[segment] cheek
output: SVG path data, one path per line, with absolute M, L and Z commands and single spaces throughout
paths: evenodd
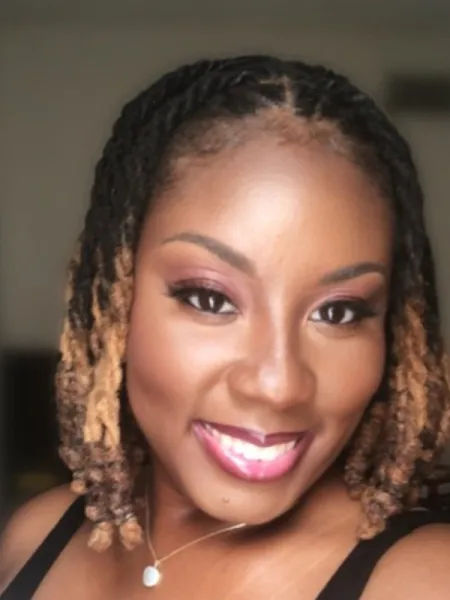
M 383 376 L 385 361 L 385 344 L 384 335 L 381 330 L 378 334 L 365 339 L 330 342 L 322 354 L 321 359 L 320 375 L 317 379 L 318 384 L 317 407 L 324 421 L 347 422 L 358 420 L 379 387 Z
M 182 423 L 199 416 L 202 400 L 207 394 L 220 380 L 222 366 L 235 347 L 235 337 L 226 333 L 226 328 L 202 327 L 176 312 L 170 314 L 167 310 L 168 299 L 161 293 L 161 298 L 143 295 L 145 301 L 138 295 L 135 300 L 131 316 L 127 349 L 127 386 L 131 405 L 139 421 L 161 421 L 167 418 Z

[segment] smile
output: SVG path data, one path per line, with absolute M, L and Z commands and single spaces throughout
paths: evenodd
M 305 453 L 312 440 L 312 436 L 309 432 L 262 434 L 248 430 L 209 423 L 202 421 L 196 421 L 193 427 L 195 435 L 210 458 L 227 473 L 247 481 L 270 481 L 278 478 L 286 474 L 294 468 Z

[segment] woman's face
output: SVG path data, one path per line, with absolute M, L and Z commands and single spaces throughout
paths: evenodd
M 127 350 L 127 381 L 130 403 L 138 423 L 152 447 L 159 471 L 189 505 L 223 521 L 268 522 L 288 510 L 334 462 L 354 431 L 382 378 L 385 355 L 384 322 L 387 304 L 392 244 L 390 213 L 386 202 L 366 175 L 350 161 L 313 142 L 302 146 L 280 142 L 267 136 L 208 159 L 188 162 L 145 225 L 136 264 L 134 297 Z

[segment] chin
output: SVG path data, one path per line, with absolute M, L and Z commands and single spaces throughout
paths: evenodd
M 264 502 L 244 501 L 238 498 L 232 498 L 230 497 L 228 501 L 216 503 L 202 502 L 202 505 L 197 505 L 199 510 L 210 517 L 221 522 L 232 523 L 244 523 L 255 526 L 267 524 L 275 520 L 290 510 L 295 503 L 295 499 L 290 503 L 283 502 L 274 504 L 267 502 L 268 498 Z
M 190 504 L 203 514 L 217 521 L 228 523 L 245 523 L 249 525 L 265 525 L 277 519 L 292 509 L 308 490 L 309 486 L 305 485 L 293 487 L 293 482 L 281 481 L 269 484 L 265 483 L 228 482 L 224 484 L 221 477 L 215 483 L 213 479 L 206 480 L 203 485 L 190 485 L 187 481 L 183 487 L 184 496 L 189 499 Z

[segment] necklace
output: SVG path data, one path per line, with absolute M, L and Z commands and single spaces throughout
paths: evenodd
M 234 531 L 246 526 L 246 523 L 241 523 L 226 527 L 209 533 L 183 545 L 160 558 L 157 557 L 154 547 L 151 541 L 149 532 L 150 528 L 149 501 L 148 489 L 147 487 L 145 514 L 145 526 L 146 542 L 152 556 L 153 564 L 145 567 L 143 571 L 142 581 L 144 586 L 148 588 L 156 587 L 160 583 L 162 579 L 161 565 L 169 559 L 181 552 L 201 542 L 219 535 Z

